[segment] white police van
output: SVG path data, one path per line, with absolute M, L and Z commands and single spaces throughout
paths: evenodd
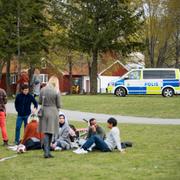
M 111 83 L 111 86 L 113 86 L 112 91 L 116 96 L 120 96 L 122 97 L 127 95 L 128 94 L 161 94 L 165 97 L 171 97 L 175 94 L 180 94 L 180 73 L 179 69 L 165 68 L 146 68 L 144 69 L 134 69 L 127 73 L 115 82 Z

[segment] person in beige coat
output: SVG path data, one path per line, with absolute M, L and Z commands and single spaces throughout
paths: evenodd
M 41 89 L 39 99 L 39 105 L 40 103 L 43 107 L 42 108 L 43 110 L 42 117 L 40 117 L 39 126 L 39 131 L 43 133 L 44 133 L 45 136 L 43 142 L 44 148 L 44 158 L 49 158 L 53 157 L 50 153 L 50 145 L 52 140 L 52 136 L 59 133 L 59 117 L 58 112 L 61 107 L 60 93 L 59 88 L 59 81 L 57 77 L 53 76 L 49 79 L 49 80 L 48 84 L 43 88 Z

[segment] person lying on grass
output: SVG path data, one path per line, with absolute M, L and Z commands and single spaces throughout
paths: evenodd
M 121 146 L 120 135 L 120 131 L 117 126 L 117 121 L 116 119 L 111 117 L 107 121 L 107 126 L 110 130 L 108 134 L 107 134 L 105 139 L 103 140 L 100 136 L 96 135 L 92 135 L 85 143 L 82 147 L 77 149 L 78 150 L 73 151 L 74 153 L 79 154 L 85 154 L 89 152 L 87 150 L 91 147 L 94 142 L 95 144 L 97 149 L 98 149 L 103 152 L 110 152 L 114 150 L 117 146 L 118 151 L 123 152 L 124 150 Z

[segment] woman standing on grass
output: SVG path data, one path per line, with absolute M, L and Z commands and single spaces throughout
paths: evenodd
M 40 132 L 43 132 L 45 136 L 43 141 L 44 149 L 44 158 L 50 158 L 54 157 L 50 154 L 50 145 L 52 140 L 52 136 L 55 134 L 58 134 L 59 126 L 59 117 L 58 113 L 61 106 L 60 96 L 59 85 L 59 81 L 57 77 L 53 76 L 49 79 L 48 85 L 41 89 L 39 99 L 39 105 L 40 103 L 43 107 L 42 106 L 43 112 L 42 117 L 40 117 L 39 128 Z

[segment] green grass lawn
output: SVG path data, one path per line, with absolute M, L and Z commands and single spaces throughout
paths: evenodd
M 72 151 L 54 152 L 52 154 L 56 157 L 52 159 L 44 159 L 42 150 L 32 151 L 18 155 L 17 157 L 0 163 L 0 179 L 14 180 L 39 179 L 58 180 L 56 179 L 65 180 L 97 180 L 105 179 L 112 180 L 126 179 L 125 180 L 131 179 L 134 180 L 149 179 L 162 180 L 160 179 L 175 180 L 180 179 L 180 173 L 179 169 L 180 165 L 180 126 L 152 125 L 136 125 L 122 124 L 120 125 L 122 141 L 128 140 L 133 142 L 134 144 L 133 148 L 127 149 L 126 153 L 122 154 L 118 152 L 104 153 L 98 152 L 94 152 L 83 155 L 75 155 Z M 14 136 L 15 116 L 9 115 L 8 114 L 7 123 L 8 132 L 10 141 L 13 142 Z M 0 146 L 0 158 L 13 155 L 16 154 L 4 147 Z M 86 124 L 82 122 L 71 122 L 78 127 L 84 127 Z M 101 125 L 106 127 L 106 123 Z
M 165 98 L 160 95 L 156 95 L 152 96 L 153 95 L 145 96 L 133 96 L 121 97 L 117 97 L 113 95 L 98 95 L 94 96 L 90 95 L 71 95 L 73 96 L 68 95 L 66 96 L 62 96 L 63 109 L 67 109 L 74 110 L 78 110 L 86 112 L 102 113 L 109 114 L 114 114 L 130 116 L 152 117 L 167 118 L 180 118 L 180 96 L 175 96 L 171 98 Z

